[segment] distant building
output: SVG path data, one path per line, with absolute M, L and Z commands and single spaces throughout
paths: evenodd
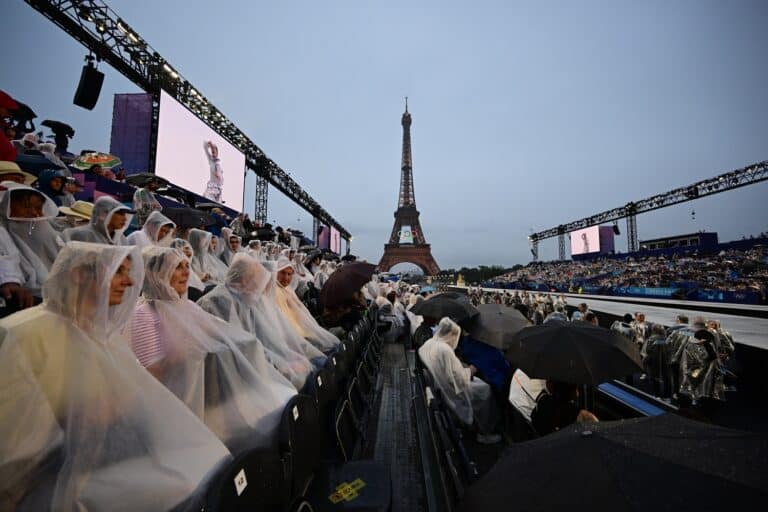
M 654 239 L 644 241 L 640 241 L 640 251 L 646 251 L 659 249 L 676 248 L 692 248 L 706 250 L 714 250 L 718 244 L 718 234 L 715 232 L 701 232 Z

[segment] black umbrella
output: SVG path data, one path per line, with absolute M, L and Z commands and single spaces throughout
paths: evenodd
M 505 351 L 510 345 L 515 334 L 531 324 L 527 318 L 514 308 L 495 304 L 482 304 L 477 307 L 479 314 L 467 322 L 466 330 L 477 340 Z
M 333 272 L 323 286 L 320 292 L 320 302 L 324 308 L 331 307 L 343 304 L 351 299 L 354 293 L 360 291 L 363 285 L 370 281 L 375 271 L 375 265 L 363 262 L 349 263 Z
M 162 213 L 176 223 L 177 227 L 182 228 L 198 228 L 216 224 L 215 220 L 208 213 L 198 210 L 190 208 L 163 208 Z
M 454 292 L 446 292 L 433 295 L 426 300 L 418 302 L 412 307 L 411 313 L 438 320 L 444 317 L 448 317 L 458 323 L 463 322 L 479 314 L 479 311 L 470 303 L 466 297 Z
M 138 173 L 126 177 L 125 182 L 136 187 L 143 187 L 146 183 L 150 181 L 154 181 L 161 186 L 166 186 L 170 183 L 165 179 L 160 177 L 155 174 L 151 173 Z
M 763 507 L 768 496 L 768 439 L 764 434 L 738 431 L 688 420 L 673 414 L 622 421 L 574 425 L 557 433 L 510 447 L 487 474 L 469 488 L 460 509 L 464 511 L 501 510 L 549 511 L 553 510 L 628 511 L 663 510 L 667 511 L 748 510 Z
M 525 372 L 529 377 L 554 380 L 576 384 L 598 384 L 614 378 L 630 375 L 642 370 L 639 351 L 635 344 L 617 332 L 595 326 L 586 322 L 573 322 L 551 321 L 541 325 L 528 327 L 515 334 L 507 352 L 507 358 L 511 363 Z

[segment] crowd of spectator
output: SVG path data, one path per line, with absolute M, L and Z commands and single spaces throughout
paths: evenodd
M 689 254 L 668 256 L 641 256 L 622 259 L 598 259 L 587 261 L 575 261 L 532 263 L 521 269 L 507 273 L 493 279 L 492 283 L 501 287 L 580 293 L 613 294 L 617 289 L 638 288 L 670 288 L 676 290 L 675 298 L 685 298 L 687 293 L 692 290 L 758 294 L 761 301 L 765 303 L 768 292 L 768 247 L 759 246 L 746 250 L 724 250 L 715 254 Z
M 345 323 L 324 322 L 318 292 L 345 261 L 299 245 L 305 241 L 299 232 L 254 225 L 243 213 L 227 220 L 222 210 L 211 212 L 224 222 L 206 229 L 179 225 L 165 214 L 152 183 L 136 190 L 132 204 L 103 193 L 92 201 L 74 199 L 78 187 L 67 188 L 72 174 L 55 147 L 43 148 L 49 169 L 22 168 L 14 159 L 19 152 L 35 151 L 32 137 L 25 137 L 20 148 L 13 145 L 19 125 L 8 119 L 19 106 L 10 96 L 1 92 L 0 231 L 0 425 L 0 510 L 169 510 L 193 500 L 219 468 L 247 450 L 277 448 L 280 418 L 288 401 L 307 386 L 340 346 Z M 345 316 L 361 315 L 368 302 L 349 303 Z M 88 170 L 104 178 L 121 179 L 98 165 Z

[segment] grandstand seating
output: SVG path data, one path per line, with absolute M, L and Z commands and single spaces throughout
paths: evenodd
M 379 365 L 375 354 L 381 350 L 381 339 L 374 334 L 373 316 L 369 315 L 354 328 L 343 342 L 338 352 L 329 358 L 328 364 L 309 379 L 304 394 L 297 394 L 283 410 L 278 450 L 254 450 L 240 455 L 217 474 L 206 492 L 205 510 L 218 511 L 240 510 L 289 511 L 310 510 L 383 511 L 389 510 L 391 497 L 391 482 L 388 468 L 374 461 L 359 459 L 366 441 L 364 434 L 370 417 Z

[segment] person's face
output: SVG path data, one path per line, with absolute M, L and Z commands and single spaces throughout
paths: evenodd
M 130 277 L 130 273 L 132 262 L 128 256 L 121 264 L 117 271 L 112 278 L 110 283 L 109 302 L 109 306 L 118 305 L 122 303 L 124 293 L 127 288 L 133 285 L 132 279 Z
M 643 322 L 645 321 L 645 315 L 643 314 L 638 314 L 637 317 L 638 322 L 642 323 Z
M 182 247 L 183 254 L 184 253 L 188 258 L 192 258 L 193 256 L 193 251 L 191 247 L 192 246 L 186 245 Z
M 104 174 L 104 171 L 102 167 L 97 165 L 97 166 L 92 167 L 92 172 L 95 174 L 100 176 Z
M 127 213 L 123 211 L 119 211 L 112 214 L 109 223 L 107 227 L 110 232 L 121 229 L 125 226 L 127 219 Z
M 211 250 L 215 250 L 214 251 L 217 249 L 217 245 L 218 241 L 217 238 L 211 238 L 210 245 Z
M 158 232 L 157 238 L 157 242 L 163 239 L 170 233 L 172 229 L 172 225 L 168 224 L 161 226 Z
M 189 262 L 184 258 L 178 265 L 171 276 L 170 285 L 181 297 L 187 291 L 190 272 Z
M 294 272 L 293 267 L 288 267 L 281 270 L 277 273 L 277 279 L 280 285 L 286 287 L 290 285 Z
M 15 194 L 11 197 L 10 212 L 10 217 L 19 218 L 38 218 L 43 216 L 43 211 L 44 199 L 38 194 L 29 195 L 16 199 L 17 194 Z
M 63 185 L 63 182 L 61 177 L 53 177 L 49 183 L 50 188 L 55 191 L 60 191 Z
M 64 188 L 65 191 L 71 194 L 75 194 L 80 191 L 77 189 L 79 188 L 77 184 L 75 183 L 65 183 Z
M 25 184 L 25 180 L 23 175 L 21 174 L 7 173 L 9 174 L 4 174 L 0 177 L 0 181 L 10 181 L 21 184 Z
M 230 237 L 229 241 L 231 250 L 235 252 L 239 250 L 240 248 L 240 239 L 237 237 Z

